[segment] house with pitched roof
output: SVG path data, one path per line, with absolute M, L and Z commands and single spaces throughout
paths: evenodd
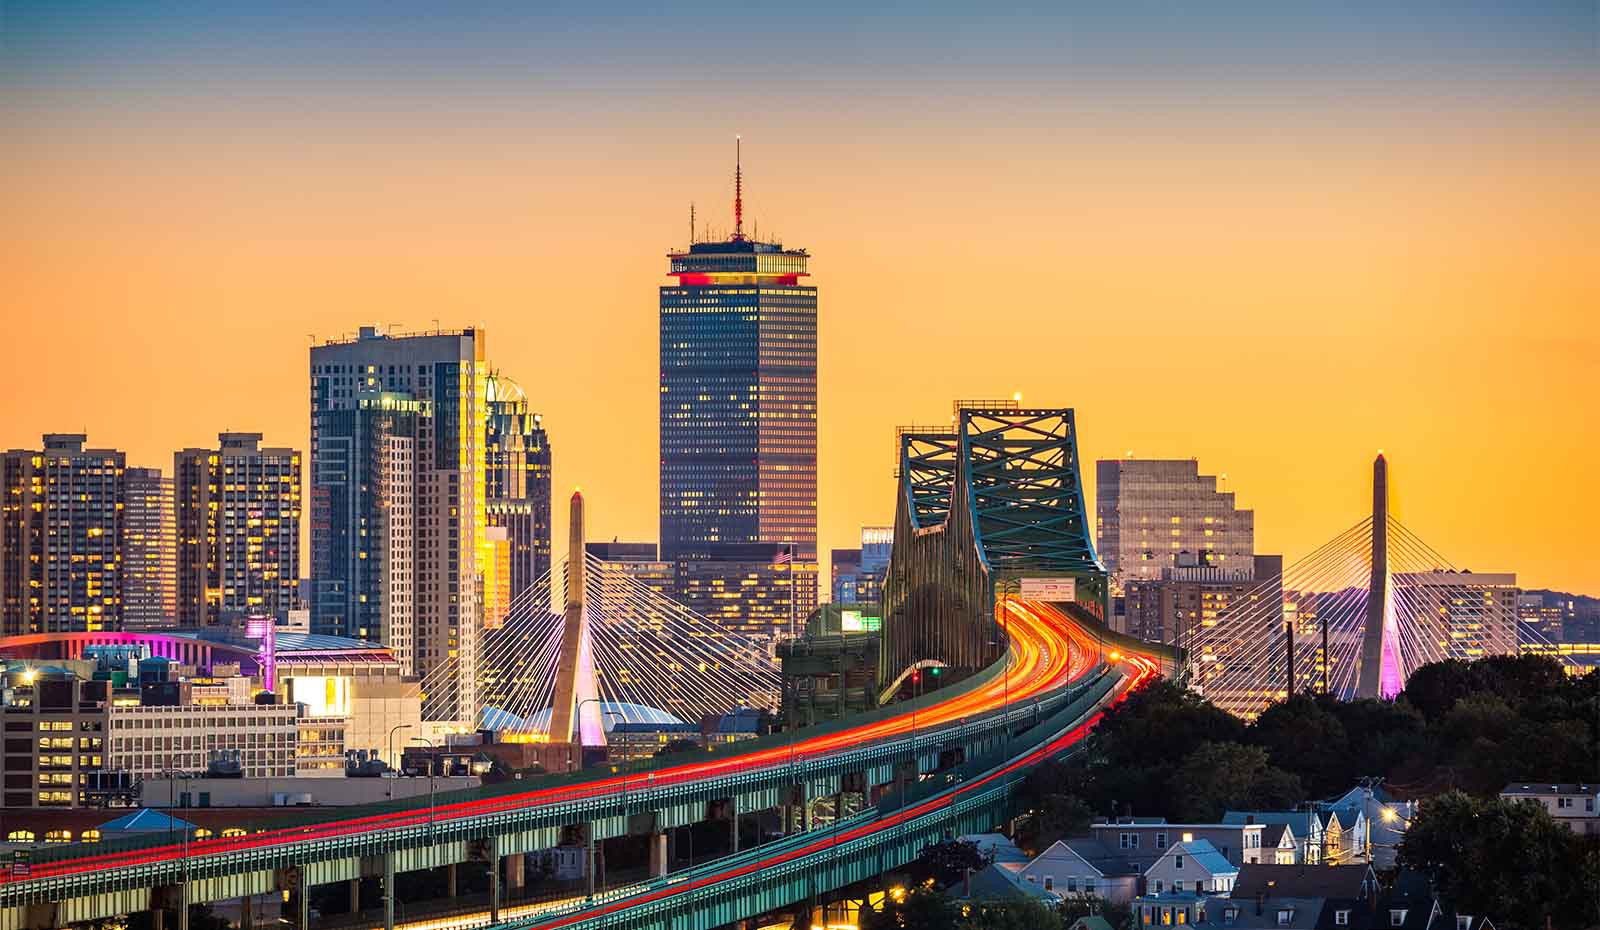
M 1335 811 L 1227 811 L 1221 820 L 1224 824 L 1241 826 L 1282 824 L 1288 826 L 1293 833 L 1297 863 L 1316 864 L 1326 861 L 1339 862 L 1345 860 L 1344 827 Z
M 1019 877 L 1023 881 L 1064 896 L 1089 895 L 1120 904 L 1129 904 L 1137 893 L 1140 871 L 1136 864 L 1120 851 L 1107 848 L 1103 843 L 1088 837 L 1071 837 L 1054 843 L 1020 870 Z
M 1225 894 L 1231 891 L 1240 873 L 1240 869 L 1227 860 L 1208 840 L 1197 840 L 1172 846 L 1144 872 L 1146 893 L 1155 894 L 1191 891 L 1203 894 Z

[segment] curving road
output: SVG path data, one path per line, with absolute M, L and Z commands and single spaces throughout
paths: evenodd
M 1100 659 L 1098 641 L 1068 616 L 1042 602 L 1007 600 L 1005 620 L 1010 641 L 1007 671 L 980 687 L 925 708 L 819 736 L 798 739 L 791 745 L 677 765 L 655 771 L 648 778 L 655 789 L 711 777 L 787 765 L 797 759 L 825 755 L 890 737 L 933 728 L 1001 708 L 1005 703 L 1020 704 L 1065 687 L 1086 673 Z M 342 819 L 227 838 L 217 838 L 53 861 L 36 863 L 25 880 L 0 874 L 0 884 L 111 870 L 187 856 L 189 862 L 241 850 L 288 846 L 317 839 L 449 821 L 502 811 L 610 795 L 638 782 L 640 775 L 635 774 L 440 805 L 434 807 Z M 1106 659 L 1139 663 L 1133 678 L 1140 680 L 1154 673 L 1154 664 L 1144 657 L 1123 657 L 1113 652 Z M 1032 762 L 1037 753 L 1014 762 L 1006 771 Z

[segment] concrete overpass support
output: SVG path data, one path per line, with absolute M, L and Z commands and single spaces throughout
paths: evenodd
M 505 866 L 505 883 L 508 898 L 518 893 L 524 888 L 526 879 L 525 864 L 525 855 L 520 853 L 506 855 L 503 859 Z
M 490 884 L 489 893 L 489 902 L 491 918 L 491 923 L 497 925 L 501 923 L 501 902 L 502 898 L 501 879 L 502 870 L 501 861 L 498 851 L 499 845 L 497 837 L 490 837 L 486 845 L 486 849 L 488 864 L 487 870 Z
M 386 930 L 394 930 L 395 924 L 396 886 L 393 853 L 386 853 L 382 856 L 383 868 L 384 924 Z
M 669 868 L 668 845 L 668 835 L 664 832 L 653 833 L 648 839 L 649 847 L 649 873 L 651 877 L 663 877 L 668 874 Z

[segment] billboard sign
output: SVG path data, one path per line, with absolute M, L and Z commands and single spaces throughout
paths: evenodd
M 1070 577 L 1060 578 L 1034 577 L 1021 579 L 1019 595 L 1021 599 L 1051 602 L 1066 602 L 1075 600 L 1075 579 Z

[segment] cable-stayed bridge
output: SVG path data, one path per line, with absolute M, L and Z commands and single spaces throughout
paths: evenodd
M 461 669 L 453 662 L 440 663 L 422 680 L 424 696 L 452 691 L 460 674 L 476 676 L 477 718 L 460 722 L 470 727 L 496 730 L 505 741 L 571 740 L 574 733 L 551 734 L 557 688 L 563 673 L 573 673 L 573 709 L 584 746 L 604 746 L 605 732 L 613 722 L 644 723 L 656 720 L 647 711 L 660 710 L 690 724 L 741 707 L 774 708 L 781 688 L 778 669 L 763 643 L 727 630 L 628 574 L 623 565 L 602 560 L 579 547 L 585 570 L 579 576 L 564 560 L 556 570 L 569 581 L 579 577 L 583 590 L 576 665 L 567 668 L 561 655 L 566 612 L 554 607 L 550 573 L 536 580 L 513 604 L 501 622 L 482 632 L 474 669 Z M 428 707 L 454 707 L 454 700 L 428 701 Z
M 1258 582 L 1179 638 L 1178 645 L 1187 652 L 1189 683 L 1214 703 L 1248 720 L 1292 693 L 1323 693 L 1344 699 L 1397 696 L 1416 667 L 1445 659 L 1475 660 L 1487 655 L 1517 655 L 1521 638 L 1549 645 L 1537 630 L 1518 624 L 1514 589 L 1494 578 L 1462 570 L 1389 512 L 1387 463 L 1380 453 L 1374 465 L 1373 512 L 1281 572 Z

